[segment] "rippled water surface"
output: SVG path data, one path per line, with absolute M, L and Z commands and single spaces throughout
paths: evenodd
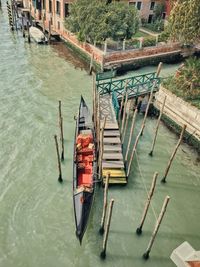
M 81 247 L 75 237 L 72 201 L 72 157 L 74 126 L 73 114 L 76 114 L 81 93 L 91 107 L 91 96 L 92 80 L 85 70 L 84 65 L 61 44 L 49 46 L 39 46 L 33 43 L 29 44 L 22 38 L 21 32 L 13 33 L 9 31 L 5 2 L 3 2 L 3 11 L 0 11 L 0 267 L 75 267 L 106 266 L 127 267 L 131 266 L 172 267 L 173 265 L 169 258 L 171 251 L 183 241 L 188 240 L 196 249 L 200 249 L 199 227 L 200 215 L 199 205 L 200 197 L 200 179 L 199 174 L 200 166 L 196 155 L 186 144 L 181 146 L 168 177 L 168 183 L 163 186 L 158 182 L 153 202 L 153 212 L 150 210 L 145 223 L 143 236 L 137 237 L 135 232 L 140 220 L 146 196 L 145 186 L 149 188 L 154 171 L 158 170 L 160 180 L 173 148 L 177 141 L 177 137 L 171 133 L 161 124 L 154 158 L 149 158 L 148 154 L 151 144 L 153 130 L 156 124 L 156 120 L 148 120 L 147 126 L 138 148 L 138 156 L 134 162 L 128 185 L 124 187 L 117 186 L 110 189 L 109 198 L 114 197 L 115 203 L 107 252 L 107 257 L 105 261 L 101 261 L 99 257 L 102 243 L 102 237 L 98 235 L 98 231 L 102 208 L 102 188 L 97 188 L 94 206 L 89 225 Z M 62 109 L 64 120 L 65 160 L 62 166 L 64 183 L 60 185 L 57 181 L 58 174 L 53 134 L 59 134 L 58 125 L 58 102 L 59 98 L 63 104 Z M 155 217 L 159 212 L 164 198 L 168 193 L 171 198 L 168 209 L 150 256 L 149 262 L 145 263 L 141 257 L 147 246 L 155 221 Z M 164 66 L 163 75 L 171 73 L 176 66 Z M 148 72 L 155 69 L 149 67 L 139 71 Z M 138 129 L 142 118 L 139 114 L 138 121 Z

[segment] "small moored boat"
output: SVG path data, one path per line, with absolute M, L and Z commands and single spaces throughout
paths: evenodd
M 74 212 L 76 228 L 76 234 L 81 244 L 81 242 L 87 226 L 92 204 L 93 203 L 95 184 L 94 182 L 96 170 L 95 147 L 95 138 L 93 126 L 92 117 L 86 104 L 82 96 L 81 98 L 78 117 L 76 122 L 76 126 L 74 146 L 73 181 L 73 192 Z
M 34 41 L 38 43 L 38 44 L 47 43 L 47 39 L 43 32 L 39 29 L 33 26 L 31 26 L 29 30 L 30 30 L 30 35 L 34 40 Z

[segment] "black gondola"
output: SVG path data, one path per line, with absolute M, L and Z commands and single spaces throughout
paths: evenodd
M 79 109 L 79 113 L 76 121 L 76 125 L 74 145 L 74 150 L 73 183 L 73 192 L 74 212 L 76 228 L 76 234 L 81 244 L 81 242 L 87 226 L 92 204 L 93 203 L 95 184 L 94 180 L 95 180 L 96 167 L 95 138 L 92 119 L 92 116 L 82 96 L 81 95 L 81 99 Z

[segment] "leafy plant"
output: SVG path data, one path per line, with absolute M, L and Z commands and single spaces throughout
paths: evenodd
M 126 3 L 113 3 L 107 4 L 107 1 L 93 0 L 75 0 L 70 6 L 70 16 L 66 18 L 65 27 L 77 35 L 80 41 L 88 41 L 91 43 L 104 41 L 107 38 L 113 38 L 114 40 L 129 39 L 136 33 L 139 27 L 139 19 L 137 10 L 133 7 L 129 7 Z
M 187 59 L 185 63 L 181 65 L 181 66 L 177 71 L 175 76 L 167 79 L 163 83 L 165 87 L 166 87 L 176 94 L 176 95 L 181 97 L 188 101 L 199 105 L 200 107 L 200 59 L 198 59 L 194 57 Z
M 200 38 L 200 1 L 198 0 L 171 0 L 171 3 L 173 7 L 169 18 L 168 31 L 170 33 L 170 37 L 172 40 L 176 40 L 184 44 L 191 44 L 199 42 Z

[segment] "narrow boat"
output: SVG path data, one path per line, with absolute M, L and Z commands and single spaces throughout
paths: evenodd
M 73 192 L 74 212 L 76 228 L 76 234 L 81 244 L 83 236 L 86 230 L 93 200 L 94 196 L 95 182 L 96 166 L 96 159 L 95 138 L 92 119 L 92 116 L 82 96 L 81 97 L 78 116 L 76 120 L 76 125 L 74 147 L 74 152 L 73 175 Z
M 33 26 L 31 26 L 29 30 L 30 30 L 30 35 L 34 40 L 34 41 L 38 43 L 38 44 L 47 43 L 47 39 L 43 32 L 39 29 Z

